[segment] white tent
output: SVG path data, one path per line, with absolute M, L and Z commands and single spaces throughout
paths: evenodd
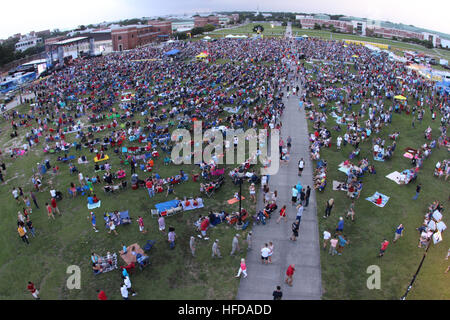
M 202 39 L 209 40 L 213 39 L 212 38 L 208 36 L 206 36 Z

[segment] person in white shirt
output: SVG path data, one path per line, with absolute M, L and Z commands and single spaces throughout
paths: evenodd
M 124 300 L 128 300 L 128 290 L 126 285 L 124 283 L 120 289 L 122 297 Z
M 323 233 L 323 250 L 325 251 L 327 247 L 328 242 L 331 237 L 330 231 L 329 233 L 326 229 Z
M 264 247 L 261 250 L 261 260 L 263 264 L 268 264 L 268 259 L 270 251 L 270 247 L 269 249 L 267 242 Z
M 50 193 L 52 198 L 56 198 L 56 191 L 57 190 L 53 189 L 49 191 L 51 192 Z
M 342 137 L 340 136 L 338 136 L 337 141 L 337 149 L 340 150 L 341 149 Z
M 132 288 L 131 282 L 129 276 L 123 277 L 122 275 L 123 281 L 124 279 L 124 284 L 128 291 L 128 292 L 132 294 L 132 296 L 136 296 L 137 294 Z

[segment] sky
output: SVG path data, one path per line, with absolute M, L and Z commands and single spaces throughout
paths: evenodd
M 372 1 L 350 0 L 316 0 L 312 1 L 298 0 L 173 0 L 162 1 L 158 0 L 76 0 L 72 1 L 50 0 L 16 0 L 14 1 L 0 1 L 1 12 L 0 21 L 0 40 L 17 33 L 25 34 L 31 31 L 52 30 L 57 28 L 61 30 L 73 29 L 81 25 L 93 24 L 105 21 L 115 21 L 125 19 L 174 14 L 191 14 L 216 11 L 255 11 L 258 7 L 261 12 L 275 11 L 292 12 L 340 14 L 378 20 L 386 20 L 396 23 L 410 24 L 419 27 L 450 34 L 450 0 L 378 0 Z

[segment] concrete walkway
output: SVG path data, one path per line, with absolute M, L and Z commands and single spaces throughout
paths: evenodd
M 289 164 L 280 164 L 279 172 L 275 175 L 270 177 L 269 186 L 271 191 L 278 190 L 277 204 L 279 209 L 286 203 L 288 210 L 288 222 L 281 221 L 278 225 L 276 221 L 279 210 L 272 214 L 272 219 L 267 221 L 267 225 L 258 225 L 253 227 L 253 249 L 248 252 L 246 258 L 248 277 L 241 279 L 237 296 L 237 300 L 268 300 L 273 299 L 272 294 L 277 285 L 281 286 L 284 300 L 316 300 L 321 298 L 322 292 L 318 222 L 316 210 L 316 199 L 312 180 L 313 164 L 310 160 L 307 122 L 304 109 L 299 110 L 298 103 L 298 96 L 292 96 L 284 101 L 286 107 L 281 119 L 283 126 L 280 134 L 285 142 L 289 134 L 292 139 L 292 145 Z M 295 207 L 291 203 L 291 188 L 300 181 L 305 188 L 309 185 L 312 190 L 309 205 L 305 210 L 302 217 L 297 241 L 288 240 L 292 234 L 291 225 L 295 221 L 296 213 Z M 262 265 L 260 255 L 260 249 L 271 240 L 274 245 L 274 252 L 272 258 L 273 263 L 268 265 Z M 289 264 L 295 264 L 294 282 L 292 288 L 285 284 L 285 273 Z M 298 176 L 298 162 L 301 157 L 305 160 L 306 165 L 301 177 Z M 262 192 L 260 192 L 257 209 L 262 208 Z M 290 25 L 287 26 L 286 33 L 291 31 Z

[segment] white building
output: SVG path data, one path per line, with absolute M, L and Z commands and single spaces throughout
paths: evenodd
M 450 48 L 450 40 L 443 38 L 441 38 L 441 46 L 444 48 Z
M 422 32 L 423 36 L 423 39 L 426 40 L 431 41 L 433 45 L 433 47 L 437 47 L 441 42 L 441 40 L 438 35 L 429 33 L 427 32 Z
M 353 26 L 353 32 L 357 34 L 359 34 L 363 36 L 366 36 L 366 33 L 367 23 L 363 21 L 359 21 L 353 20 L 351 22 Z
M 44 43 L 43 42 L 42 38 L 37 37 L 33 35 L 27 35 L 25 36 L 20 38 L 20 39 L 15 45 L 15 49 L 16 51 L 20 51 L 22 52 L 29 48 L 33 47 L 40 43 Z

